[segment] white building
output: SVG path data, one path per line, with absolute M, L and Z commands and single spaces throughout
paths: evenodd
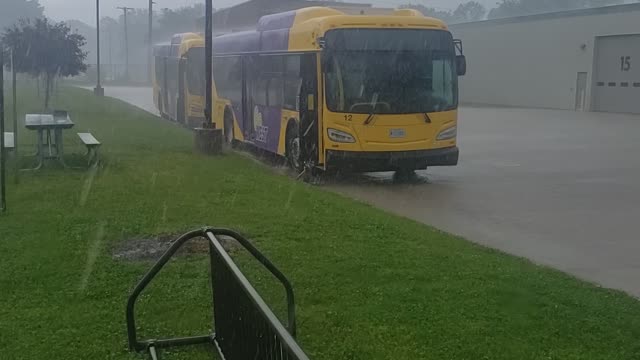
M 451 29 L 455 37 L 462 39 L 468 63 L 468 74 L 460 79 L 461 99 L 462 103 L 617 112 L 640 113 L 640 4 L 631 4 L 484 21 L 452 25 Z

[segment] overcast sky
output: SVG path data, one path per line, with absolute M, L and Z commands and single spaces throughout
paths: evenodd
M 45 7 L 45 14 L 57 21 L 75 19 L 91 24 L 95 22 L 95 0 L 39 0 L 41 4 Z M 372 3 L 376 6 L 381 7 L 395 7 L 401 4 L 410 3 L 419 3 L 440 9 L 454 9 L 460 2 L 465 2 L 468 0 L 347 0 L 351 2 Z M 121 6 L 125 6 L 137 8 L 148 7 L 148 0 L 100 0 L 101 16 L 116 16 L 121 12 L 115 8 Z M 174 8 L 197 3 L 203 3 L 203 0 L 154 0 L 156 3 L 156 8 Z M 213 0 L 215 8 L 229 7 L 245 0 Z M 478 0 L 488 8 L 493 7 L 498 0 Z

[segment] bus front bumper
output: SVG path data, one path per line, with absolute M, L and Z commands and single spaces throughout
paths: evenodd
M 392 171 L 400 169 L 424 169 L 430 166 L 452 166 L 457 165 L 459 156 L 459 150 L 457 146 L 452 147 L 426 150 L 404 151 L 374 152 L 366 152 L 344 151 L 328 150 L 326 156 L 326 167 L 328 170 L 335 169 L 346 169 L 354 171 L 366 172 L 383 171 Z

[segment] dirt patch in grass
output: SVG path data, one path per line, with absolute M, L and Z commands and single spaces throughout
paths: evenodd
M 183 233 L 176 233 L 172 234 L 163 234 L 144 237 L 142 236 L 126 239 L 120 242 L 113 248 L 112 253 L 113 258 L 117 260 L 131 261 L 158 260 L 171 245 Z M 179 256 L 184 256 L 200 254 L 208 254 L 209 248 L 208 240 L 202 237 L 198 237 L 191 240 L 184 244 L 177 254 Z M 220 241 L 227 252 L 232 252 L 240 246 L 234 239 L 227 237 L 219 237 Z

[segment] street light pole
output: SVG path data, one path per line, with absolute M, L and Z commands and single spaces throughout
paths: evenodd
M 152 81 L 152 49 L 153 43 L 152 45 L 153 39 L 152 34 L 153 26 L 152 28 L 153 14 L 153 4 L 154 4 L 153 0 L 149 0 L 148 11 L 149 12 L 148 17 L 148 48 L 147 61 L 148 69 L 147 67 L 148 77 L 148 82 L 151 83 Z
M 100 21 L 99 0 L 96 0 L 96 27 L 97 45 L 97 49 L 96 53 L 97 57 L 96 67 L 97 71 L 97 75 L 96 86 L 94 89 L 94 94 L 98 96 L 104 96 L 104 90 L 101 85 L 100 61 Z
M 12 80 L 12 95 L 13 105 L 12 109 L 13 125 L 14 154 L 16 159 L 18 159 L 18 130 L 17 107 L 17 77 L 16 62 L 15 45 L 11 50 L 11 58 Z M 19 161 L 14 161 L 15 181 L 18 184 L 19 165 Z
M 0 43 L 0 213 L 6 212 L 6 187 L 5 176 L 6 168 L 5 170 L 7 151 L 5 151 L 4 130 L 4 59 L 4 45 Z
M 127 7 L 117 7 L 117 9 L 119 9 L 123 10 L 124 16 L 124 26 L 125 48 L 125 80 L 129 80 L 129 50 L 128 33 L 128 29 L 127 14 L 129 10 L 133 10 L 133 8 Z

